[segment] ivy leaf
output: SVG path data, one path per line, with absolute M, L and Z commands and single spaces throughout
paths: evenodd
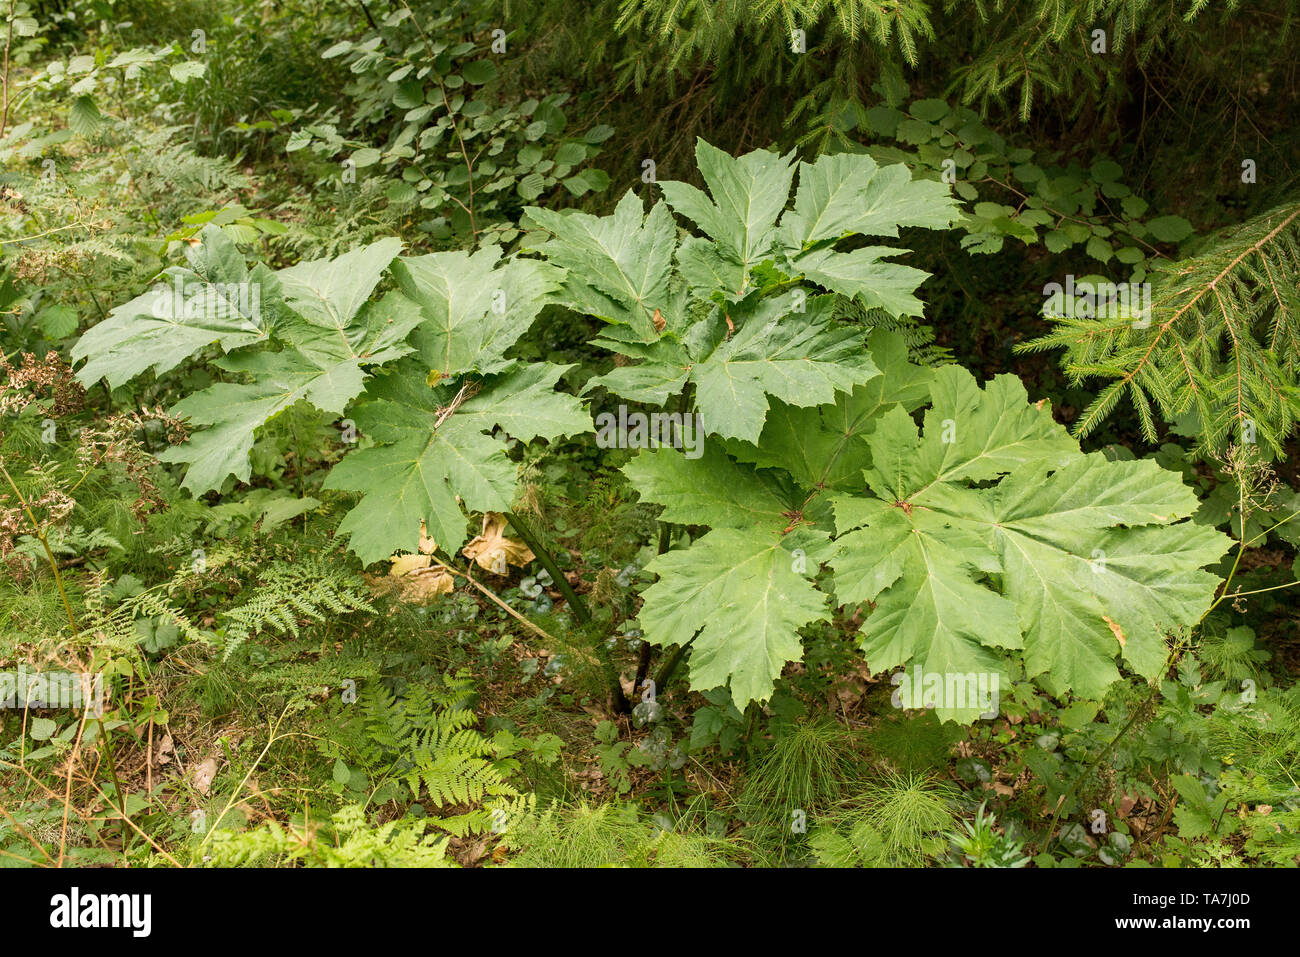
M 450 384 L 431 389 L 425 385 L 421 364 L 408 360 L 376 378 L 351 413 L 361 431 L 375 438 L 377 446 L 352 451 L 330 473 L 323 487 L 363 492 L 361 500 L 344 518 L 337 532 L 349 537 L 349 547 L 367 564 L 387 557 L 395 550 L 416 551 L 422 522 L 426 523 L 429 536 L 450 553 L 466 541 L 468 525 L 461 508 L 480 512 L 509 510 L 514 493 L 516 466 L 506 455 L 504 440 L 490 435 L 497 428 L 523 442 L 590 431 L 592 421 L 575 397 L 554 391 L 554 385 L 569 366 L 541 364 L 517 365 L 462 392 Z

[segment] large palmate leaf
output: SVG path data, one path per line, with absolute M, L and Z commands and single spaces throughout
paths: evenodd
M 881 309 L 894 316 L 908 315 L 921 316 L 923 311 L 922 303 L 913 292 L 928 275 L 922 270 L 883 260 L 904 251 L 888 247 L 860 247 L 848 252 L 838 252 L 828 247 L 813 249 L 791 260 L 789 267 L 808 281 L 848 297 L 860 299 L 866 306 Z
M 921 313 L 915 290 L 927 273 L 887 260 L 907 250 L 874 246 L 839 252 L 835 245 L 854 235 L 897 236 L 900 226 L 940 227 L 952 221 L 958 212 L 943 183 L 913 182 L 903 166 L 881 168 L 866 155 L 826 156 L 811 164 L 799 164 L 793 210 L 788 207 L 797 167 L 791 158 L 760 150 L 735 158 L 699 140 L 696 154 L 707 191 L 679 182 L 661 183 L 665 198 L 645 216 L 641 201 L 629 191 L 613 215 L 601 218 L 529 208 L 528 217 L 552 237 L 536 246 L 550 261 L 567 269 L 565 303 L 611 323 L 597 343 L 631 360 L 589 381 L 587 388 L 602 387 L 629 400 L 660 405 L 681 394 L 693 404 L 709 434 L 756 443 L 772 406 L 804 408 L 827 403 L 878 375 L 861 327 L 835 320 L 835 297 L 819 294 L 828 289 L 896 315 Z M 677 240 L 669 207 L 696 224 L 704 235 Z
M 945 228 L 957 218 L 958 210 L 944 183 L 913 179 L 902 164 L 881 168 L 866 154 L 823 155 L 814 164 L 798 163 L 799 182 L 792 209 L 785 209 L 795 171 L 791 159 L 761 149 L 735 158 L 701 140 L 697 142 L 697 162 L 711 196 L 685 183 L 663 182 L 664 196 L 675 211 L 696 223 L 713 243 L 696 239 L 683 242 L 678 253 L 681 269 L 695 292 L 705 297 L 714 291 L 733 301 L 745 297 L 755 285 L 755 268 L 769 260 L 788 276 L 797 276 L 895 314 L 920 314 L 921 305 L 912 292 L 928 275 L 920 270 L 880 260 L 907 250 L 889 247 L 866 247 L 847 252 L 835 251 L 835 242 L 853 235 L 897 237 L 899 226 Z
M 347 326 L 335 332 L 301 323 L 288 322 L 282 330 L 286 345 L 282 351 L 239 351 L 213 363 L 249 381 L 217 383 L 183 399 L 171 411 L 201 428 L 185 443 L 165 450 L 157 456 L 164 461 L 189 464 L 183 484 L 197 495 L 220 486 L 228 474 L 247 482 L 251 468 L 249 456 L 258 428 L 302 399 L 322 411 L 341 415 L 363 388 L 366 367 L 382 364 L 411 351 L 402 341 L 421 320 L 413 304 L 392 293 L 378 302 L 366 304 Z
M 301 318 L 311 324 L 343 334 L 351 326 L 390 264 L 402 248 L 401 240 L 388 238 L 333 258 L 304 262 L 278 272 L 287 302 Z
M 765 467 L 785 470 L 800 487 L 812 491 L 861 489 L 863 470 L 871 463 L 866 435 L 875 425 L 876 419 L 887 407 L 898 404 L 910 412 L 928 401 L 932 370 L 908 362 L 906 341 L 896 333 L 878 329 L 869 339 L 870 353 L 882 372 L 848 394 L 841 393 L 834 402 L 811 408 L 798 408 L 779 401 L 774 403 L 758 443 L 727 442 L 727 451 L 738 459 Z
M 1217 561 L 1231 543 L 1227 536 L 1188 520 L 1171 524 L 1194 511 L 1199 503 L 1177 474 L 1159 468 L 1153 460 L 1113 462 L 1093 453 L 1046 477 L 1032 469 L 1012 474 L 988 495 L 953 489 L 950 500 L 934 496 L 937 511 L 977 532 L 998 556 L 1002 569 L 1002 591 L 1017 607 L 1025 635 L 1025 660 L 1029 675 L 1044 674 L 1083 697 L 1100 698 L 1108 684 L 1119 677 L 1114 664 L 1117 649 L 1135 672 L 1151 679 L 1162 672 L 1167 653 L 1164 636 L 1172 630 L 1196 623 L 1207 607 L 1219 580 L 1198 567 Z
M 932 404 L 921 432 L 901 406 L 887 410 L 868 439 L 871 463 L 864 471 L 869 493 L 834 497 L 838 552 L 832 560 L 837 600 L 875 605 L 862 630 L 862 648 L 873 671 L 910 666 L 941 676 L 1008 674 L 1004 649 L 1022 648 L 1028 675 L 1048 674 L 1054 687 L 1097 699 L 1118 676 L 1117 657 L 1148 678 L 1159 673 L 1166 656 L 1165 635 L 1196 622 L 1208 607 L 1219 579 L 1201 568 L 1218 560 L 1231 543 L 1225 535 L 1186 520 L 1198 503 L 1179 476 L 1149 462 L 1110 462 L 1100 454 L 1084 455 L 1045 409 L 1029 404 L 1018 379 L 1003 375 L 982 390 L 964 369 L 940 369 L 931 383 Z M 940 716 L 970 719 L 982 709 L 939 706 Z
M 663 520 L 713 528 L 686 548 L 657 557 L 648 567 L 661 578 L 645 591 L 640 620 L 649 642 L 691 645 L 693 686 L 702 690 L 729 682 L 737 706 L 768 695 L 785 662 L 802 657 L 799 630 L 825 613 L 812 581 L 823 559 L 833 567 L 834 603 L 869 605 L 859 642 L 873 672 L 903 668 L 939 679 L 938 688 L 1004 688 L 1022 670 L 1054 690 L 1097 699 L 1119 675 L 1119 661 L 1145 677 L 1161 673 L 1170 631 L 1195 624 L 1209 606 L 1219 579 L 1203 568 L 1218 561 L 1230 544 L 1228 537 L 1188 519 L 1198 502 L 1179 477 L 1151 461 L 1113 462 L 1098 454 L 1085 455 L 1042 405 L 1030 403 L 1018 379 L 1003 375 L 982 388 L 960 367 L 927 370 L 909 364 L 900 337 L 878 332 L 870 342 L 882 374 L 819 407 L 776 404 L 757 443 L 712 440 L 698 460 L 664 449 L 641 453 L 623 469 L 645 500 L 664 505 Z M 905 707 L 934 705 L 942 718 L 971 721 L 988 707 L 982 699 L 927 698 L 928 685 L 913 681 L 899 689 Z M 910 412 L 929 402 L 920 430 Z
M 370 384 L 351 414 L 360 429 L 378 444 L 351 452 L 329 475 L 326 487 L 362 492 L 362 499 L 345 517 L 338 530 L 366 563 L 386 557 L 395 549 L 415 551 L 422 522 L 437 545 L 452 552 L 465 541 L 468 521 L 464 511 L 508 511 L 514 495 L 516 466 L 506 455 L 506 438 L 527 442 L 537 438 L 551 439 L 592 430 L 590 416 L 575 397 L 555 391 L 557 381 L 570 367 L 540 362 L 525 366 L 504 357 L 556 293 L 563 271 L 548 262 L 519 259 L 501 261 L 500 248 L 489 246 L 474 253 L 448 252 L 398 260 L 392 267 L 403 297 L 423 319 L 410 337 L 416 353 Z
M 371 302 L 377 284 L 402 245 L 389 238 L 329 260 L 307 262 L 274 273 L 261 264 L 249 269 L 232 240 L 216 226 L 204 229 L 201 243 L 187 252 L 189 269 L 175 267 L 164 273 L 173 283 L 121 306 L 77 342 L 73 356 L 87 359 L 77 374 L 84 383 L 103 377 L 114 386 L 151 367 L 161 374 L 207 346 L 218 345 L 226 354 L 211 363 L 232 377 L 182 399 L 172 410 L 195 427 L 189 441 L 161 452 L 160 460 L 187 464 L 183 485 L 197 495 L 217 488 L 231 475 L 246 481 L 251 475 L 249 456 L 258 428 L 301 400 L 327 413 L 341 414 L 362 389 L 368 370 L 411 352 L 405 338 L 426 318 L 417 304 L 396 293 Z
M 880 168 L 870 156 L 856 154 L 821 155 L 814 164 L 800 163 L 799 184 L 793 206 L 782 218 L 781 227 L 785 246 L 801 248 L 850 235 L 898 237 L 899 227 L 947 228 L 953 221 L 954 206 L 945 184 L 931 180 L 913 180 L 907 167 L 901 163 Z
M 416 551 L 422 521 L 438 546 L 454 552 L 467 538 L 467 521 L 461 506 L 471 511 L 505 511 L 512 506 L 517 466 L 505 455 L 505 438 L 490 435 L 496 428 L 521 441 L 570 435 L 591 430 L 591 419 L 575 397 L 554 391 L 555 383 L 568 367 L 548 364 L 515 365 L 500 374 L 459 388 L 449 385 L 431 388 L 424 382 L 423 366 L 410 358 L 371 382 L 364 400 L 357 403 L 352 414 L 360 429 L 380 444 L 352 452 L 332 470 L 324 487 L 360 491 L 364 496 L 339 525 L 339 533 L 350 537 L 350 547 L 365 563 L 387 557 L 395 549 Z
M 501 249 L 495 245 L 473 252 L 447 252 L 397 260 L 392 268 L 402 293 L 420 306 L 424 320 L 410 339 L 420 357 L 444 379 L 468 372 L 490 373 L 510 365 L 503 355 L 527 329 L 558 288 L 562 272 L 552 265 L 536 260 L 512 259 L 501 262 Z
M 774 297 L 731 308 L 729 317 L 736 332 L 709 340 L 701 336 L 682 347 L 666 341 L 635 351 L 644 361 L 635 366 L 623 366 L 588 382 L 589 389 L 599 384 L 628 398 L 661 403 L 693 382 L 696 404 L 706 432 L 724 437 L 758 440 L 772 397 L 794 406 L 810 406 L 832 401 L 837 391 L 847 391 L 879 374 L 858 330 L 832 323 L 833 296 L 808 299 L 805 312 L 790 315 L 790 299 Z
M 669 181 L 662 184 L 665 197 L 675 211 L 693 221 L 715 244 L 718 258 L 739 266 L 742 283 L 735 293 L 742 294 L 750 270 L 770 255 L 777 220 L 786 205 L 793 177 L 793 153 L 783 157 L 760 149 L 736 158 L 702 140 L 697 141 L 696 156 L 699 169 L 711 196 L 686 183 Z M 851 197 L 845 197 L 846 203 L 852 204 Z
M 772 396 L 792 406 L 809 406 L 833 401 L 836 391 L 846 391 L 875 377 L 879 371 L 864 347 L 862 332 L 830 323 L 831 297 L 811 299 L 807 313 L 796 317 L 805 323 L 796 324 L 787 313 L 788 304 L 780 298 L 763 299 L 734 336 L 724 341 L 706 359 L 693 367 L 690 374 L 696 388 L 696 403 L 708 431 L 719 436 L 757 441 L 762 429 Z
M 861 471 L 869 462 L 865 438 L 882 407 L 899 401 L 914 407 L 926 399 L 928 371 L 907 363 L 905 343 L 896 334 L 877 332 L 871 339 L 872 353 L 882 360 L 882 374 L 824 406 L 801 408 L 777 402 L 757 446 L 744 441 L 708 442 L 697 460 L 666 448 L 640 453 L 623 470 L 644 500 L 663 505 L 662 520 L 687 525 L 706 525 L 714 529 L 685 549 L 658 556 L 647 567 L 661 579 L 645 591 L 640 621 L 648 642 L 660 644 L 691 644 L 691 685 L 701 691 L 729 683 L 737 705 L 768 697 L 785 663 L 803 657 L 798 628 L 827 616 L 827 602 L 816 590 L 811 577 L 829 553 L 831 522 L 827 508 L 809 508 L 809 500 L 827 488 L 861 487 Z
M 661 579 L 646 590 L 639 620 L 647 640 L 656 645 L 684 644 L 694 638 L 690 662 L 691 686 L 703 691 L 730 683 L 733 697 L 741 709 L 749 700 L 768 698 L 785 663 L 803 657 L 797 629 L 813 621 L 829 619 L 826 597 L 817 591 L 807 571 L 826 550 L 829 534 L 806 528 L 787 535 L 783 529 L 798 506 L 789 494 L 751 467 L 735 462 L 711 443 L 696 461 L 668 448 L 639 454 L 623 469 L 645 500 L 665 504 L 663 519 L 683 523 L 707 522 L 715 528 L 687 548 L 658 556 L 646 567 Z
M 667 207 L 660 202 L 644 217 L 642 202 L 629 190 L 609 217 L 597 217 L 582 213 L 562 213 L 530 206 L 527 212 L 532 220 L 554 237 L 539 247 L 550 262 L 569 271 L 565 284 L 567 305 L 625 329 L 608 334 L 648 343 L 659 336 L 653 319 L 656 311 L 669 312 L 669 281 L 673 252 L 676 245 L 676 229 Z
M 823 543 L 806 531 L 784 538 L 766 531 L 725 528 L 710 532 L 686 550 L 670 552 L 655 558 L 647 568 L 662 578 L 644 592 L 645 605 L 639 618 L 647 641 L 659 645 L 681 643 L 683 635 L 698 633 L 691 648 L 690 675 L 692 688 L 707 689 L 730 684 L 733 699 L 741 709 L 751 700 L 767 700 L 786 662 L 803 657 L 797 629 L 812 622 L 831 618 L 826 599 L 800 571 L 800 554 Z
M 229 474 L 247 482 L 251 471 L 249 456 L 257 429 L 301 400 L 326 413 L 343 414 L 349 402 L 362 392 L 367 370 L 411 352 L 404 339 L 423 319 L 415 304 L 396 293 L 368 303 L 384 269 L 400 250 L 400 242 L 386 239 L 332 260 L 304 263 L 276 273 L 284 292 L 285 308 L 274 332 L 281 351 L 239 349 L 214 363 L 243 380 L 217 383 L 178 402 L 173 411 L 201 428 L 186 443 L 164 450 L 159 459 L 188 464 L 183 485 L 197 495 L 219 487 Z
M 150 368 L 161 375 L 199 350 L 214 343 L 226 351 L 269 339 L 272 323 L 280 308 L 280 282 L 271 270 L 260 264 L 250 270 L 232 240 L 217 226 L 204 227 L 201 244 L 186 249 L 188 267 L 168 267 L 158 282 L 145 293 L 111 310 L 108 318 L 88 330 L 71 348 L 73 361 L 86 360 L 77 373 L 78 381 L 87 386 L 101 378 L 114 388 Z

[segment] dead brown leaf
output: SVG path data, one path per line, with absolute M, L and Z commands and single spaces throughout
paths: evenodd
M 423 605 L 440 595 L 450 593 L 454 587 L 454 578 L 448 570 L 431 557 L 437 546 L 435 542 L 428 536 L 426 523 L 422 520 L 420 524 L 419 553 L 394 555 L 391 559 L 388 576 L 369 580 L 375 593 L 395 594 L 399 600 L 406 603 Z
M 206 797 L 209 793 L 218 770 L 218 758 L 214 756 L 206 759 L 194 768 L 192 774 L 192 782 L 197 790 Z
M 473 560 L 482 568 L 496 575 L 505 576 L 509 574 L 509 565 L 523 566 L 535 559 L 534 553 L 522 542 L 506 538 L 504 534 L 507 519 L 499 513 L 489 512 L 484 514 L 481 533 L 462 548 L 462 554 Z
M 155 766 L 160 767 L 170 763 L 174 760 L 175 754 L 174 742 L 171 734 L 164 734 L 156 746 L 153 759 Z

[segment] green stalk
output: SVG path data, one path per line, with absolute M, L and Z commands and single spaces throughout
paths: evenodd
M 656 679 L 656 694 L 662 693 L 685 654 L 696 638 L 692 637 L 689 641 L 677 647 L 671 656 L 659 671 Z
M 641 644 L 637 671 L 633 686 L 633 695 L 637 694 L 648 674 L 652 656 L 652 648 L 648 641 L 643 640 Z M 669 523 L 660 522 L 658 548 L 658 554 L 662 555 L 668 551 L 671 539 L 671 527 Z M 660 685 L 657 680 L 654 685 L 656 697 L 659 693 Z
M 545 548 L 527 525 L 514 513 L 506 511 L 505 516 L 516 532 L 538 559 L 551 577 L 556 587 L 564 596 L 572 608 L 576 617 L 581 625 L 586 626 L 592 622 L 592 617 L 587 606 L 570 584 L 549 551 Z
M 604 667 L 614 709 L 620 714 L 630 713 L 632 709 L 619 680 L 617 671 L 602 638 L 594 634 L 594 620 L 586 604 L 573 588 L 550 553 L 527 525 L 513 512 L 504 512 L 505 516 L 511 526 L 534 554 L 550 575 L 556 587 L 564 596 L 573 610 L 581 628 L 589 632 L 595 640 L 595 650 Z

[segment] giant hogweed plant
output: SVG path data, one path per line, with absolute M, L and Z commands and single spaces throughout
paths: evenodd
M 647 641 L 658 646 L 690 644 L 690 683 L 699 690 L 728 686 L 737 706 L 768 698 L 785 664 L 802 657 L 800 628 L 831 617 L 832 606 L 862 603 L 870 608 L 859 641 L 873 672 L 908 666 L 939 674 L 996 674 L 1008 682 L 1018 668 L 1058 690 L 1099 699 L 1124 667 L 1153 679 L 1167 661 L 1166 634 L 1195 624 L 1210 606 L 1220 579 L 1202 568 L 1221 559 L 1232 540 L 1188 519 L 1199 503 L 1180 478 L 1150 461 L 1118 462 L 1082 450 L 1012 375 L 981 385 L 959 366 L 933 371 L 910 365 L 899 340 L 878 333 L 864 349 L 861 331 L 832 322 L 828 291 L 898 315 L 922 310 L 914 291 L 926 274 L 890 260 L 904 249 L 860 244 L 858 237 L 897 237 L 900 226 L 945 228 L 957 215 L 945 188 L 863 156 L 837 155 L 798 165 L 793 204 L 794 161 L 762 150 L 735 159 L 701 142 L 696 153 L 708 194 L 683 183 L 663 183 L 664 200 L 646 215 L 630 194 L 608 218 L 530 210 L 533 221 L 552 235 L 539 249 L 565 270 L 565 301 L 610 323 L 601 343 L 633 361 L 592 382 L 634 401 L 661 402 L 681 391 L 700 415 L 709 440 L 698 459 L 666 447 L 641 452 L 623 470 L 645 500 L 662 505 L 664 521 L 708 528 L 687 547 L 659 555 L 647 568 L 660 578 L 644 592 L 640 620 Z M 679 239 L 670 210 L 690 220 L 701 234 Z M 971 720 L 979 708 L 939 707 L 941 717 Z M 922 704 L 919 682 L 903 704 Z
M 506 510 L 514 493 L 515 467 L 505 453 L 505 434 L 523 441 L 586 431 L 591 423 L 577 399 L 552 390 L 567 367 L 542 363 L 522 365 L 503 356 L 531 323 L 556 284 L 557 270 L 545 263 L 520 259 L 501 262 L 499 247 L 400 258 L 401 241 L 386 239 L 331 259 L 308 262 L 274 272 L 262 264 L 248 268 L 233 241 L 214 226 L 188 254 L 188 266 L 170 267 L 156 286 L 120 307 L 80 339 L 73 350 L 83 384 L 103 378 L 113 388 L 149 369 L 161 374 L 212 348 L 222 353 L 210 363 L 227 378 L 182 399 L 172 411 L 194 427 L 189 441 L 161 452 L 161 460 L 186 465 L 183 485 L 197 495 L 221 489 L 230 476 L 246 482 L 251 474 L 250 452 L 257 434 L 270 420 L 300 402 L 337 416 L 350 415 L 370 445 L 350 453 L 330 474 L 325 487 L 364 493 L 340 527 L 361 559 L 374 562 L 399 547 L 416 550 L 422 520 L 439 546 L 454 550 L 468 537 L 463 511 Z M 372 298 L 382 278 L 390 272 L 400 288 Z
M 593 429 L 580 399 L 554 388 L 568 366 L 509 359 L 508 351 L 551 300 L 605 322 L 595 345 L 620 356 L 617 367 L 587 383 L 634 402 L 698 413 L 708 437 L 698 458 L 666 446 L 642 451 L 623 469 L 644 500 L 663 506 L 662 519 L 697 532 L 688 545 L 657 556 L 638 620 L 652 646 L 688 648 L 691 687 L 728 690 L 738 707 L 769 697 L 784 666 L 802 657 L 800 630 L 847 604 L 867 607 L 860 643 L 872 671 L 918 666 L 926 672 L 1036 677 L 1050 689 L 1099 698 L 1125 667 L 1151 679 L 1163 670 L 1168 632 L 1194 625 L 1209 607 L 1220 579 L 1206 570 L 1231 544 L 1228 536 L 1188 520 L 1198 501 L 1179 476 L 1148 461 L 1117 462 L 1084 452 L 1012 375 L 980 385 L 964 369 L 915 367 L 899 338 L 834 319 L 837 295 L 895 316 L 922 314 L 916 291 L 927 273 L 892 260 L 906 249 L 865 243 L 871 237 L 898 238 L 900 228 L 947 228 L 958 214 L 946 187 L 860 155 L 823 156 L 811 165 L 761 150 L 735 158 L 700 141 L 696 153 L 707 190 L 669 181 L 650 210 L 630 191 L 610 216 L 528 209 L 529 245 L 541 258 L 502 258 L 499 247 L 400 258 L 396 239 L 276 272 L 246 265 L 229 239 L 212 229 L 169 278 L 195 293 L 186 302 L 149 293 L 118 308 L 77 344 L 81 381 L 119 383 L 151 367 L 160 374 L 215 346 L 228 379 L 183 399 L 174 410 L 194 426 L 191 439 L 161 457 L 187 466 L 184 484 L 198 495 L 247 476 L 253 436 L 267 421 L 300 400 L 354 420 L 364 438 L 331 472 L 324 487 L 360 493 L 339 529 L 363 562 L 419 547 L 421 522 L 439 546 L 452 551 L 467 538 L 469 513 L 510 508 L 517 473 L 504 440 L 557 439 Z M 262 288 L 258 317 L 231 290 L 250 281 Z M 942 717 L 971 721 L 979 708 L 949 707 Z M 398 288 L 373 298 L 386 271 Z

